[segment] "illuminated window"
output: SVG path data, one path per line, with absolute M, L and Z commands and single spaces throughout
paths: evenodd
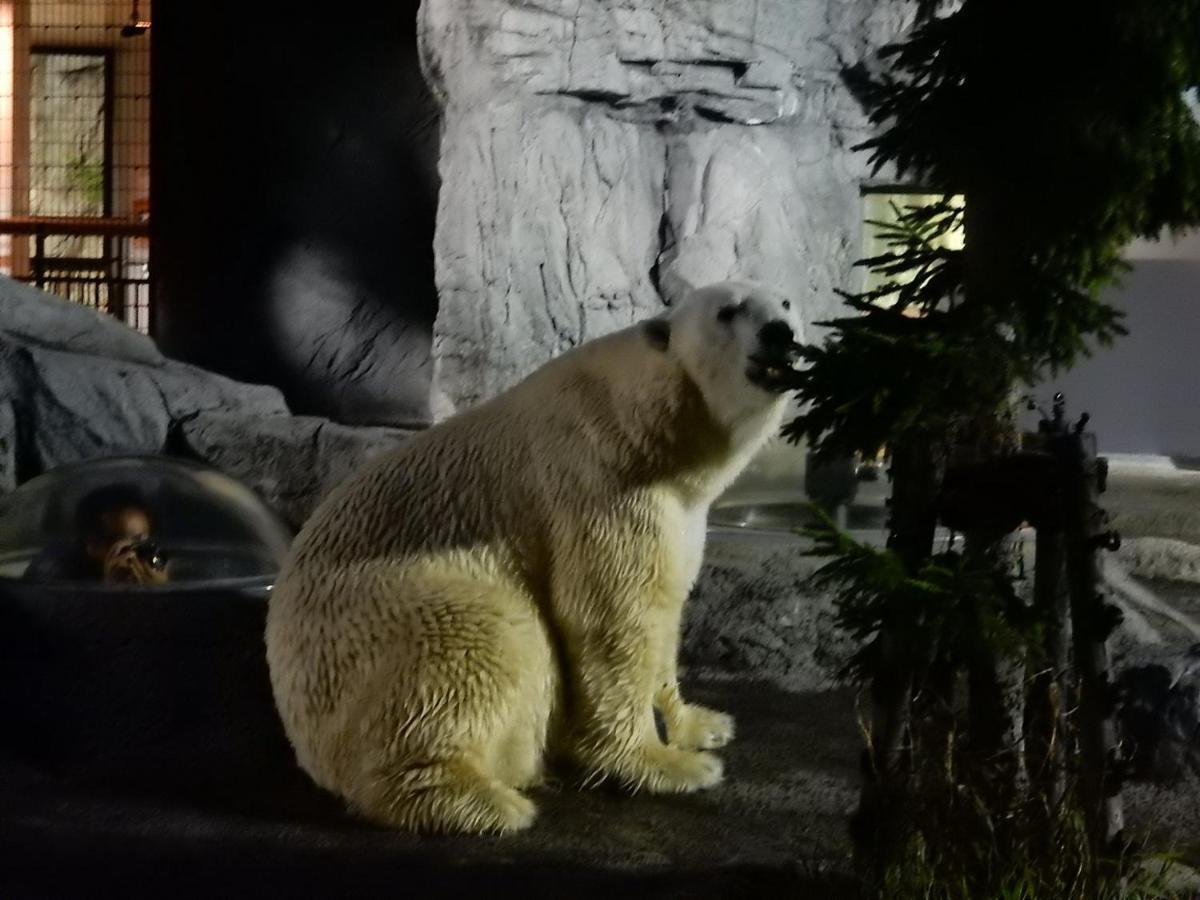
M 29 210 L 35 216 L 99 217 L 108 214 L 110 175 L 110 135 L 109 108 L 111 53 L 106 51 L 49 51 L 35 48 L 31 54 Z M 54 235 L 47 238 L 45 252 L 50 257 L 89 258 L 103 255 L 103 238 L 92 235 Z
M 923 192 L 918 189 L 888 188 L 879 190 L 869 189 L 863 193 L 864 210 L 863 257 L 869 258 L 880 256 L 894 250 L 887 242 L 884 226 L 896 224 L 907 208 L 920 207 L 939 202 L 945 195 Z M 964 235 L 960 217 L 957 227 L 931 242 L 933 246 L 958 250 L 964 246 Z M 886 278 L 873 270 L 865 270 L 864 289 L 870 291 L 883 286 Z M 964 204 L 964 196 L 960 194 L 950 196 L 951 205 L 960 210 Z M 890 279 L 902 284 L 912 280 L 913 273 L 903 273 Z M 886 297 L 880 300 L 881 305 L 889 305 Z

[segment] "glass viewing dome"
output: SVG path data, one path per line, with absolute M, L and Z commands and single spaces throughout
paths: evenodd
M 209 467 L 165 456 L 129 456 L 92 460 L 60 467 L 28 481 L 0 500 L 0 582 L 111 586 L 116 584 L 153 589 L 212 587 L 270 588 L 292 538 L 287 527 L 247 486 Z

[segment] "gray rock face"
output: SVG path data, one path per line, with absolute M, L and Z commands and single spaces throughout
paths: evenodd
M 236 410 L 247 416 L 255 416 L 265 420 L 270 418 L 289 415 L 289 410 L 280 392 L 273 387 L 242 383 L 191 365 L 169 361 L 152 374 L 154 383 L 162 395 L 163 402 L 172 422 L 178 422 L 199 412 L 213 410 Z
M 166 403 L 153 378 L 162 365 L 144 365 L 95 355 L 44 348 L 10 341 L 0 332 L 0 361 L 13 388 L 12 396 L 16 422 L 16 457 L 22 479 L 56 466 L 98 456 L 126 453 L 154 453 L 163 447 L 171 421 Z
M 838 685 L 838 671 L 855 648 L 847 636 L 836 628 L 834 598 L 809 586 L 805 581 L 825 560 L 803 556 L 809 542 L 785 532 L 712 528 L 709 532 L 704 566 L 685 610 L 681 659 L 687 671 L 707 676 L 763 678 L 792 691 L 822 691 Z M 1200 584 L 1200 547 L 1177 540 L 1134 536 L 1105 567 L 1107 590 L 1124 614 L 1124 623 L 1110 639 L 1113 681 L 1117 689 L 1117 726 L 1133 780 L 1129 788 L 1137 799 L 1149 784 L 1200 787 Z M 1193 809 L 1193 828 L 1200 826 Z
M 835 627 L 833 597 L 810 588 L 804 582 L 824 561 L 802 555 L 808 543 L 785 532 L 741 532 L 731 529 L 713 529 L 709 532 L 703 569 L 685 608 L 681 661 L 688 671 L 711 675 L 751 677 L 769 680 L 782 688 L 794 691 L 824 691 L 839 686 L 836 674 L 852 650 L 845 636 Z
M 509 102 L 469 110 L 446 120 L 442 147 L 463 149 L 443 156 L 441 197 L 435 245 L 440 303 L 434 338 L 434 397 L 449 397 L 450 407 L 435 402 L 434 418 L 497 394 L 555 355 L 577 343 L 627 325 L 661 308 L 651 277 L 661 216 L 662 144 L 658 136 L 581 103 L 531 108 Z
M 53 349 L 10 339 L 0 330 L 0 365 L 5 369 L 4 380 L 11 388 L 13 423 L 15 453 L 25 476 L 64 464 L 102 455 L 161 452 L 173 421 L 206 409 L 237 407 L 265 417 L 288 413 L 280 395 L 271 388 L 240 384 L 192 367 L 164 360 L 150 365 L 65 349 Z
M 846 286 L 861 239 L 860 185 L 867 177 L 864 157 L 848 149 L 866 135 L 864 117 L 841 81 L 841 71 L 902 31 L 912 18 L 909 6 L 854 0 L 621 0 L 423 0 L 418 24 L 426 75 L 444 108 L 440 201 L 435 249 L 440 306 L 434 334 L 434 416 L 496 394 L 563 348 L 627 324 L 670 303 L 692 286 L 733 277 L 762 281 L 802 300 L 810 321 L 822 318 L 838 306 L 832 288 Z
M 164 363 L 164 358 L 152 340 L 111 317 L 79 304 L 47 303 L 47 294 L 24 283 L 0 276 L 0 329 L 6 337 L 31 345 L 147 365 L 158 365 Z
M 1160 663 L 1134 665 L 1124 669 L 1116 680 L 1120 701 L 1118 723 L 1133 777 L 1164 783 L 1176 783 L 1188 776 L 1200 778 L 1200 644 L 1177 672 Z
M 0 422 L 5 425 L 13 483 L 59 465 L 102 455 L 162 452 L 173 423 L 204 409 L 235 408 L 260 416 L 286 415 L 288 410 L 279 392 L 270 387 L 243 384 L 164 358 L 151 340 L 107 316 L 6 279 L 0 279 L 0 383 L 10 411 Z
M 152 341 L 108 317 L 5 279 L 0 279 L 0 474 L 0 492 L 58 465 L 97 457 L 136 453 L 185 452 L 247 482 L 296 527 L 322 495 L 368 455 L 398 443 L 408 432 L 390 429 L 345 427 L 319 418 L 291 416 L 280 392 L 270 387 L 241 383 L 161 356 Z
M 1134 778 L 1175 785 L 1188 777 L 1200 780 L 1200 568 L 1200 547 L 1171 539 L 1143 537 L 1126 540 L 1114 559 L 1106 560 L 1105 572 L 1111 600 L 1122 610 L 1123 622 L 1110 640 L 1118 692 L 1117 725 Z
M 326 492 L 370 457 L 402 443 L 411 432 L 387 428 L 358 428 L 339 425 L 322 418 L 298 416 L 279 416 L 262 419 L 249 412 L 208 411 L 197 414 L 180 424 L 181 439 L 188 451 L 254 488 L 294 529 L 300 526 Z
M 279 383 L 297 408 L 334 417 L 343 422 L 391 424 L 428 421 L 431 363 L 429 358 L 430 322 L 411 322 L 407 307 L 409 294 L 416 289 L 408 281 L 408 264 L 403 256 L 394 261 L 394 282 L 386 286 L 356 282 L 351 262 L 345 251 L 307 241 L 305 246 L 292 248 L 274 263 L 269 285 L 269 332 L 263 336 L 283 365 Z M 402 233 L 388 238 L 410 249 L 405 252 L 428 251 L 429 234 L 418 236 Z M 347 209 L 359 209 L 350 198 L 340 204 Z
M 12 490 L 16 487 L 16 437 L 15 416 L 12 403 L 8 401 L 0 402 L 0 494 Z

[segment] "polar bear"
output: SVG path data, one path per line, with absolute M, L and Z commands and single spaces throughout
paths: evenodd
M 438 424 L 367 464 L 330 494 L 300 532 L 270 599 L 265 643 L 278 710 L 300 764 L 317 781 L 371 820 L 400 829 L 428 832 L 509 831 L 530 825 L 536 808 L 521 791 L 540 782 L 548 756 L 580 768 L 591 782 L 611 780 L 633 790 L 682 793 L 718 784 L 723 763 L 709 751 L 730 741 L 735 725 L 728 715 L 684 702 L 677 682 L 676 661 L 682 608 L 700 568 L 708 507 L 781 423 L 785 402 L 780 368 L 791 365 L 801 329 L 799 310 L 783 296 L 750 284 L 726 283 L 700 288 L 664 314 L 572 349 L 496 398 Z M 664 718 L 667 743 L 657 736 L 654 709 Z

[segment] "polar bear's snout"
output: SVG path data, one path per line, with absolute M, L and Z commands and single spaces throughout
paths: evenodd
M 780 393 L 788 389 L 786 375 L 791 372 L 798 357 L 799 346 L 789 322 L 777 319 L 768 322 L 760 328 L 757 336 L 759 347 L 749 358 L 751 364 L 747 372 L 747 378 L 756 385 L 772 393 Z
M 774 320 L 765 324 L 759 331 L 758 336 L 760 344 L 765 354 L 773 356 L 789 357 L 794 354 L 795 342 L 794 334 L 790 325 L 782 320 Z

